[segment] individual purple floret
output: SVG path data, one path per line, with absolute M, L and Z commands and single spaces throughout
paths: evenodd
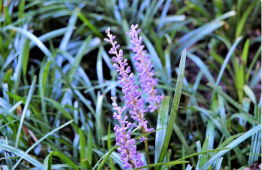
M 114 130 L 116 134 L 116 145 L 119 146 L 118 151 L 120 152 L 121 158 L 122 161 L 124 165 L 123 167 L 126 169 L 132 169 L 140 167 L 144 165 L 144 163 L 141 159 L 142 155 L 138 153 L 137 152 L 136 150 L 135 139 L 132 139 L 130 135 L 131 135 L 131 131 L 127 131 L 132 125 L 133 124 L 127 121 L 128 116 L 125 116 L 123 120 L 122 119 L 122 114 L 126 109 L 126 107 L 123 108 L 123 109 L 117 105 L 115 99 L 117 98 L 112 98 L 113 101 L 112 106 L 113 104 L 113 109 L 117 111 L 118 112 L 114 112 L 113 117 L 115 119 L 119 120 L 120 126 L 116 124 L 114 128 Z
M 157 94 L 157 89 L 156 91 L 155 87 L 157 84 L 157 78 L 153 78 L 154 74 L 153 66 L 150 60 L 150 56 L 146 56 L 147 51 L 145 50 L 144 49 L 144 45 L 142 45 L 143 40 L 141 36 L 139 37 L 138 35 L 141 30 L 141 29 L 136 30 L 138 26 L 139 25 L 132 25 L 131 28 L 130 32 L 126 34 L 129 35 L 131 39 L 131 44 L 132 42 L 133 46 L 131 49 L 135 54 L 136 55 L 132 58 L 137 61 L 135 65 L 139 74 L 138 74 L 140 78 L 139 81 L 140 81 L 143 92 L 148 93 L 148 101 L 149 105 L 148 109 L 152 112 L 157 109 L 158 109 L 160 104 L 163 97 L 164 96 L 158 95 Z
M 122 90 L 124 94 L 124 99 L 125 97 L 127 107 L 130 109 L 131 118 L 138 121 L 139 125 L 144 133 L 146 133 L 150 132 L 154 130 L 153 128 L 148 129 L 150 128 L 147 127 L 148 121 L 146 121 L 144 117 L 144 113 L 147 112 L 147 109 L 144 109 L 144 99 L 140 98 L 141 94 L 142 93 L 138 90 L 139 86 L 134 84 L 135 80 L 134 79 L 134 75 L 131 71 L 130 66 L 128 66 L 127 59 L 123 60 L 123 51 L 120 49 L 118 53 L 117 49 L 121 47 L 120 46 L 116 41 L 114 43 L 113 41 L 116 37 L 111 34 L 110 33 L 110 29 L 109 27 L 106 31 L 107 35 L 109 39 L 105 38 L 104 40 L 111 43 L 112 44 L 112 48 L 110 49 L 109 54 L 113 54 L 115 55 L 112 59 L 115 64 L 113 64 L 113 66 L 119 74 L 120 85 L 122 85 Z M 143 139 L 140 140 L 144 140 L 144 137 Z

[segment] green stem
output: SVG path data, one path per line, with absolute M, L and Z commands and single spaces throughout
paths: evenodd
M 145 137 L 146 139 L 144 141 L 146 153 L 147 163 L 149 166 L 150 162 L 149 151 L 148 146 L 148 142 L 146 136 Z M 145 131 L 143 127 L 142 126 L 142 131 L 144 135 L 145 133 Z M 151 170 L 150 166 L 149 168 L 148 166 L 148 170 Z

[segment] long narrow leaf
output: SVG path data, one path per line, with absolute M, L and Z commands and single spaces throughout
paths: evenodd
M 255 127 L 250 130 L 238 138 L 236 139 L 226 146 L 227 149 L 228 147 L 228 149 L 220 151 L 210 159 L 209 160 L 201 169 L 202 170 L 207 170 L 209 166 L 216 162 L 219 158 L 225 154 L 236 146 L 240 144 L 240 143 L 244 141 L 251 136 L 257 132 L 261 130 L 261 125 L 259 125 Z
M 175 122 L 178 109 L 178 106 L 180 101 L 182 89 L 183 83 L 184 74 L 186 57 L 186 48 L 182 53 L 182 54 L 179 67 L 179 72 L 177 81 L 176 86 L 175 93 L 172 105 L 172 107 L 171 111 L 167 128 L 167 132 L 165 137 L 163 146 L 161 150 L 160 157 L 159 155 L 158 163 L 163 162 L 169 143 L 173 129 L 173 126 Z M 158 170 L 162 167 L 160 166 L 155 169 Z
M 36 80 L 36 75 L 33 80 L 32 84 L 29 91 L 25 105 L 25 108 L 24 106 L 23 111 L 21 117 L 19 126 L 16 138 L 15 146 L 17 149 L 18 145 L 19 139 L 21 132 L 23 124 L 27 110 L 33 94 L 35 88 Z

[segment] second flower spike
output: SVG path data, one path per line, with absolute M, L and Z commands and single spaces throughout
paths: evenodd
M 138 35 L 141 30 L 141 29 L 136 30 L 138 27 L 138 25 L 132 25 L 130 31 L 126 33 L 128 34 L 131 39 L 131 43 L 134 45 L 131 48 L 135 54 L 135 56 L 133 57 L 136 61 L 135 65 L 139 74 L 139 80 L 141 84 L 142 91 L 148 94 L 147 103 L 148 101 L 149 105 L 148 109 L 152 112 L 159 108 L 159 106 L 163 97 L 164 96 L 158 95 L 157 96 L 157 91 L 155 88 L 158 82 L 158 79 L 153 77 L 154 75 L 154 71 L 153 66 L 150 60 L 150 56 L 146 55 L 147 51 L 145 50 L 144 49 L 143 41 L 142 37 Z

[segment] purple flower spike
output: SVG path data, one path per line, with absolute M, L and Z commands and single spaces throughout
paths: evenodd
M 126 116 L 123 120 L 122 118 L 122 114 L 126 109 L 126 107 L 123 108 L 123 109 L 117 105 L 115 99 L 117 98 L 112 98 L 113 101 L 112 106 L 113 104 L 113 109 L 117 111 L 118 112 L 114 112 L 113 117 L 115 119 L 119 120 L 121 126 L 117 125 L 118 124 L 115 125 L 114 130 L 116 134 L 116 145 L 119 146 L 118 151 L 120 152 L 121 158 L 122 161 L 124 165 L 123 167 L 126 169 L 132 169 L 140 167 L 144 165 L 144 163 L 141 159 L 142 155 L 138 153 L 137 152 L 136 150 L 135 139 L 132 139 L 130 135 L 131 135 L 131 131 L 127 131 L 132 125 L 132 123 L 128 122 L 127 119 L 128 117 Z
M 134 78 L 134 74 L 131 71 L 130 66 L 128 66 L 127 59 L 123 59 L 123 53 L 122 49 L 118 50 L 119 47 L 120 49 L 120 45 L 118 45 L 116 41 L 112 41 L 116 38 L 111 34 L 110 33 L 110 29 L 109 27 L 106 31 L 108 38 L 109 39 L 105 38 L 105 41 L 110 42 L 112 46 L 112 47 L 109 52 L 110 54 L 114 54 L 115 55 L 112 59 L 112 61 L 116 63 L 113 66 L 119 74 L 120 85 L 122 86 L 122 90 L 124 94 L 124 99 L 125 97 L 127 107 L 130 109 L 130 114 L 132 119 L 137 120 L 144 134 L 152 131 L 155 129 L 151 128 L 149 130 L 147 126 L 148 122 L 144 119 L 144 113 L 147 112 L 147 109 L 144 109 L 144 99 L 140 98 L 141 94 L 142 93 L 138 90 L 139 86 L 134 84 L 135 82 Z
M 148 93 L 148 96 L 147 101 L 149 104 L 148 110 L 149 108 L 150 112 L 152 112 L 157 109 L 158 109 L 162 99 L 163 99 L 163 96 L 159 95 L 157 95 L 157 89 L 156 91 L 155 87 L 157 84 L 157 78 L 153 78 L 154 74 L 153 66 L 150 60 L 150 56 L 146 56 L 147 51 L 145 50 L 144 49 L 144 45 L 142 45 L 143 40 L 141 36 L 139 37 L 138 35 L 141 30 L 140 29 L 136 30 L 138 27 L 138 25 L 132 25 L 131 28 L 130 32 L 127 33 L 131 39 L 131 44 L 132 42 L 133 46 L 131 49 L 135 54 L 136 55 L 132 58 L 137 61 L 135 65 L 139 74 L 138 74 L 140 78 L 139 81 L 140 81 L 143 92 Z

